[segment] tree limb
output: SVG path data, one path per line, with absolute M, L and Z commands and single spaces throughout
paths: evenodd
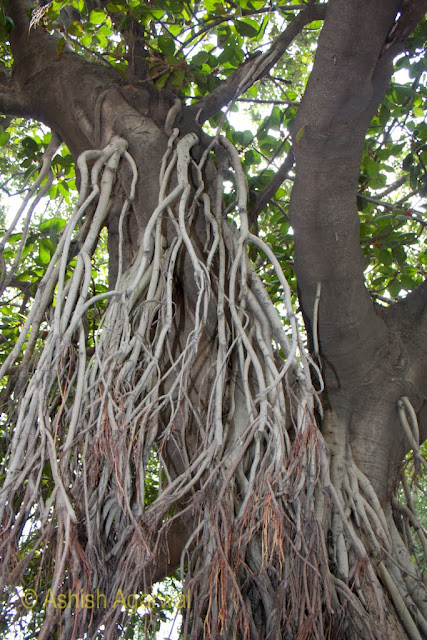
M 389 50 L 389 49 L 399 47 L 401 43 L 405 42 L 425 15 L 427 11 L 427 0 L 411 0 L 403 4 L 402 12 L 399 18 L 395 23 L 389 34 L 382 50 L 382 54 Z
M 12 18 L 14 25 L 14 30 L 22 32 L 23 30 L 27 30 L 29 26 L 29 16 L 34 6 L 32 0 L 10 0 L 7 2 L 6 11 L 8 16 Z
M 248 213 L 250 223 L 254 223 L 256 221 L 259 214 L 265 207 L 287 177 L 294 164 L 294 155 L 292 147 L 286 158 L 270 182 L 258 196 L 256 200 L 251 207 Z
M 9 116 L 20 116 L 26 113 L 28 105 L 24 95 L 17 86 L 16 87 L 12 81 L 11 70 L 3 65 L 0 65 L 0 112 Z
M 404 209 L 397 203 L 393 203 L 385 202 L 379 199 L 364 195 L 359 193 L 358 198 L 384 208 L 387 210 L 392 211 L 396 213 L 396 215 L 400 213 L 408 217 L 408 221 L 415 221 L 419 223 L 423 227 L 427 226 L 427 222 L 423 221 L 421 217 L 416 217 L 424 215 L 421 212 L 411 208 L 410 211 Z M 415 216 L 411 214 L 416 214 Z
M 411 344 L 403 342 L 404 329 L 395 324 L 392 332 L 387 321 L 388 313 L 376 307 L 366 289 L 363 274 L 365 264 L 360 245 L 360 227 L 356 197 L 366 131 L 385 93 L 392 70 L 392 49 L 382 56 L 383 48 L 400 8 L 399 0 L 378 0 L 374 3 L 358 0 L 331 0 L 320 38 L 312 72 L 293 126 L 296 173 L 289 211 L 295 244 L 295 269 L 304 317 L 310 321 L 317 311 L 319 348 L 328 401 L 341 424 L 346 425 L 354 459 L 384 500 L 389 490 L 390 469 L 402 456 L 399 441 L 401 427 L 396 408 L 398 399 L 404 394 L 412 397 L 422 378 L 420 366 L 414 356 L 421 337 Z M 381 441 L 387 454 L 381 460 L 369 461 L 366 456 L 367 446 L 376 446 Z M 377 413 L 383 405 L 386 421 L 374 424 L 365 417 L 374 405 Z M 320 302 L 316 307 L 316 295 L 321 284 Z M 421 400 L 417 394 L 414 401 L 418 411 Z M 312 332 L 308 322 L 307 331 Z
M 427 278 L 424 282 L 408 293 L 406 297 L 388 307 L 386 311 L 387 317 L 393 318 L 394 321 L 404 326 L 404 331 L 401 333 L 407 336 L 408 332 L 416 334 L 416 340 L 420 350 L 422 345 L 427 345 Z
M 294 5 L 290 4 L 286 5 L 274 6 L 265 7 L 260 9 L 248 9 L 242 8 L 234 2 L 227 2 L 232 6 L 240 11 L 242 16 L 248 16 L 271 12 L 278 9 L 282 12 L 294 11 L 298 11 L 306 8 L 306 4 L 302 4 Z
M 397 189 L 401 186 L 403 186 L 408 179 L 408 175 L 406 174 L 402 176 L 397 180 L 390 185 L 380 193 L 379 192 L 378 196 L 380 199 L 388 195 Z
M 427 406 L 425 386 L 425 382 L 427 375 L 427 278 L 423 283 L 410 292 L 405 298 L 384 309 L 384 317 L 392 332 L 397 331 L 405 348 L 401 364 L 406 370 L 411 382 L 409 389 L 410 395 L 421 403 L 418 419 L 421 438 L 421 443 L 427 436 Z
M 346 371 L 335 362 L 337 376 L 350 377 L 355 373 L 354 363 L 348 357 L 349 352 L 359 353 L 361 362 L 370 363 L 369 350 L 376 348 L 380 339 L 375 330 L 382 331 L 363 281 L 364 262 L 360 246 L 359 223 L 356 202 L 356 192 L 365 132 L 385 91 L 391 72 L 389 61 L 380 57 L 383 45 L 395 18 L 399 3 L 382 0 L 374 4 L 364 3 L 366 13 L 360 11 L 361 2 L 333 0 L 329 5 L 312 73 L 294 123 L 293 137 L 296 162 L 296 178 L 291 198 L 290 216 L 295 235 L 295 253 L 297 277 L 302 294 L 301 302 L 307 317 L 312 317 L 318 281 L 323 282 L 319 311 L 320 348 L 331 362 L 338 357 Z M 346 356 L 338 355 L 343 346 L 337 338 L 337 331 L 346 335 Z M 362 356 L 364 348 L 369 352 Z
M 42 122 L 58 133 L 76 158 L 82 151 L 96 146 L 95 134 L 96 130 L 96 106 L 98 96 L 110 87 L 122 84 L 123 80 L 119 73 L 110 68 L 89 62 L 75 53 L 64 49 L 59 56 L 57 36 L 37 27 L 29 28 L 32 3 L 27 0 L 15 0 L 7 4 L 7 11 L 14 24 L 10 34 L 10 42 L 13 55 L 13 91 L 4 91 L 0 96 L 0 110 L 7 114 L 29 117 Z
M 243 93 L 258 80 L 266 75 L 278 61 L 297 35 L 301 32 L 304 26 L 315 20 L 323 19 L 326 14 L 326 6 L 320 5 L 311 5 L 302 11 L 298 15 L 265 53 L 250 60 L 240 67 L 226 80 L 210 94 L 204 97 L 197 103 L 191 106 L 190 110 L 197 116 L 200 123 L 204 122 L 220 111 L 222 107 Z

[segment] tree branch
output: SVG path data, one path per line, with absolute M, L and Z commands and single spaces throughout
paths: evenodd
M 12 116 L 18 116 L 25 115 L 28 109 L 28 105 L 24 95 L 17 86 L 16 87 L 12 81 L 11 70 L 3 65 L 0 65 L 0 112 L 5 115 Z
M 271 12 L 276 10 L 280 10 L 282 12 L 299 11 L 306 8 L 307 4 L 302 4 L 294 5 L 290 4 L 286 5 L 279 5 L 266 7 L 259 9 L 242 9 L 239 5 L 234 2 L 229 1 L 228 4 L 240 11 L 242 16 L 248 16 Z
M 347 432 L 354 459 L 384 500 L 390 488 L 390 471 L 403 456 L 399 443 L 401 427 L 396 407 L 401 395 L 414 396 L 414 390 L 426 379 L 414 355 L 419 348 L 420 337 L 406 348 L 398 324 L 391 332 L 386 313 L 374 304 L 366 288 L 363 275 L 365 263 L 360 244 L 360 225 L 357 208 L 357 190 L 366 131 L 385 93 L 392 71 L 391 50 L 382 56 L 383 48 L 400 8 L 400 0 L 378 0 L 374 3 L 361 0 L 330 0 L 311 75 L 293 125 L 294 152 L 296 161 L 296 174 L 289 211 L 290 222 L 294 230 L 295 266 L 301 305 L 309 334 L 316 313 L 320 356 L 328 401 L 336 418 Z M 383 445 L 384 457 L 374 461 L 366 455 L 367 447 Z M 382 414 L 387 418 L 373 424 L 367 415 Z M 416 394 L 414 406 L 419 408 L 421 395 Z M 317 293 L 321 287 L 320 300 L 317 305 Z
M 7 114 L 29 117 L 42 122 L 58 133 L 65 142 L 75 157 L 88 148 L 93 148 L 97 143 L 95 139 L 97 110 L 96 109 L 97 97 L 111 87 L 123 85 L 123 80 L 119 73 L 110 68 L 90 62 L 73 52 L 65 49 L 59 54 L 57 37 L 38 27 L 28 28 L 33 3 L 26 0 L 14 0 L 8 2 L 7 11 L 14 24 L 10 34 L 10 42 L 14 60 L 13 65 L 13 90 L 3 90 L 0 94 L 0 110 Z
M 403 186 L 408 180 L 408 174 L 406 174 L 402 176 L 397 180 L 390 185 L 380 193 L 379 192 L 378 196 L 380 199 L 388 195 L 397 189 L 401 186 Z
M 294 105 L 295 103 L 289 100 L 262 99 L 250 98 L 236 98 L 236 102 L 248 103 L 253 104 L 258 104 L 279 105 Z
M 248 213 L 249 220 L 252 225 L 257 219 L 259 214 L 265 207 L 287 177 L 294 164 L 294 154 L 291 148 L 285 160 L 276 173 L 270 182 L 258 196 L 256 200 L 251 207 Z
M 385 59 L 379 57 L 399 6 L 399 1 L 382 0 L 375 3 L 362 3 L 366 10 L 362 12 L 358 1 L 332 0 L 329 5 L 312 73 L 294 123 L 293 135 L 296 164 L 296 178 L 291 198 L 290 216 L 295 235 L 295 262 L 303 309 L 307 318 L 312 318 L 318 282 L 322 283 L 319 316 L 320 348 L 333 365 L 341 385 L 355 374 L 354 363 L 347 353 L 359 353 L 361 362 L 371 363 L 370 353 L 378 347 L 382 328 L 362 279 L 364 264 L 360 244 L 360 236 L 356 197 L 362 151 L 366 130 L 386 88 L 392 69 Z M 338 333 L 346 336 L 345 357 L 342 342 L 336 338 Z
M 396 21 L 387 38 L 382 51 L 383 54 L 390 49 L 400 47 L 401 43 L 405 42 L 425 15 L 427 11 L 427 0 L 411 0 L 408 2 L 404 3 L 402 12 L 398 20 Z
M 326 11 L 326 5 L 311 5 L 301 11 L 298 15 L 265 53 L 250 60 L 240 67 L 226 80 L 210 94 L 204 97 L 200 101 L 189 108 L 197 117 L 201 124 L 220 111 L 222 107 L 242 94 L 259 79 L 265 76 L 278 61 L 294 39 L 306 25 L 315 20 L 325 19 Z
M 391 203 L 385 202 L 379 199 L 364 195 L 359 193 L 358 198 L 384 208 L 397 214 L 401 214 L 408 218 L 408 221 L 415 221 L 419 223 L 423 227 L 427 226 L 427 222 L 425 222 L 421 217 L 417 217 L 423 215 L 422 212 L 416 210 L 411 208 L 410 211 L 401 208 L 398 203 Z
M 398 334 L 404 347 L 400 349 L 400 365 L 410 382 L 408 386 L 408 392 L 420 407 L 418 418 L 421 442 L 427 437 L 427 406 L 425 386 L 425 382 L 427 375 L 427 279 L 417 287 L 403 299 L 391 305 L 383 310 L 383 314 L 392 334 Z
M 6 7 L 6 12 L 9 17 L 12 18 L 14 25 L 14 30 L 21 32 L 29 29 L 29 16 L 34 8 L 34 3 L 30 0 L 8 0 Z
M 422 345 L 426 345 L 425 351 L 427 356 L 427 279 L 413 290 L 403 299 L 391 305 L 386 310 L 387 317 L 391 318 L 400 325 L 404 327 L 404 331 L 401 332 L 403 337 L 413 333 L 419 349 L 421 350 Z

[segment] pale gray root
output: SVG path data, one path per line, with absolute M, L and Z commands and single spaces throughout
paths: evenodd
M 44 574 L 54 597 L 78 584 L 83 591 L 106 593 L 110 603 L 119 589 L 126 595 L 147 590 L 167 529 L 183 510 L 194 527 L 181 557 L 181 575 L 194 603 L 183 622 L 185 638 L 215 638 L 226 632 L 240 638 L 310 637 L 383 638 L 387 632 L 386 608 L 394 605 L 408 638 L 420 640 L 426 628 L 422 586 L 404 540 L 382 508 L 368 479 L 359 471 L 347 449 L 328 450 L 316 423 L 315 412 L 320 404 L 309 373 L 318 369 L 305 352 L 286 279 L 270 248 L 249 232 L 247 216 L 247 185 L 237 152 L 227 140 L 217 135 L 198 163 L 193 160 L 191 150 L 199 141 L 194 133 L 180 138 L 177 128 L 171 134 L 160 177 L 158 206 L 152 213 L 133 265 L 126 270 L 119 250 L 118 276 L 110 292 L 91 297 L 92 255 L 107 216 L 120 163 L 127 163 L 133 178 L 119 221 L 120 238 L 139 174 L 124 140 L 115 137 L 102 151 L 88 151 L 80 157 L 81 195 L 74 214 L 64 231 L 16 346 L 2 367 L 2 375 L 21 362 L 23 350 L 30 345 L 30 357 L 38 362 L 34 374 L 26 381 L 21 395 L 11 398 L 6 478 L 0 493 L 0 518 L 4 525 L 2 582 L 19 585 L 31 556 L 49 542 L 52 556 Z M 83 609 L 72 615 L 49 605 L 39 638 L 47 639 L 57 627 L 62 638 L 105 625 L 105 637 L 114 637 L 117 622 L 125 614 L 110 607 L 91 619 L 92 611 Z M 280 320 L 246 254 L 250 242 L 269 259 L 282 286 L 284 318 Z M 213 196 L 204 183 L 205 171 L 210 155 L 218 153 L 234 175 L 236 198 L 232 224 L 224 217 L 222 173 L 218 174 Z M 110 299 L 95 340 L 93 356 L 88 355 L 85 317 L 104 298 Z M 190 264 L 196 301 L 190 306 L 176 290 L 183 258 Z M 147 501 L 146 489 L 154 484 L 148 467 L 155 458 L 160 464 L 158 493 Z M 70 246 L 77 236 L 82 244 L 71 276 L 69 270 Z M 195 242 L 194 221 L 203 219 L 206 239 L 202 248 Z M 21 560 L 15 555 L 28 538 L 22 527 L 31 522 L 32 543 Z M 90 205 L 96 209 L 81 238 L 77 227 Z M 42 321 L 49 324 L 49 335 L 42 345 L 37 339 Z M 417 431 L 405 399 L 409 438 Z M 410 506 L 403 513 L 412 528 L 417 518 Z

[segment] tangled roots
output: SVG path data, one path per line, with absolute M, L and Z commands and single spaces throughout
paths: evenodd
M 195 133 L 180 137 L 174 130 L 161 168 L 158 205 L 147 223 L 133 265 L 126 267 L 123 256 L 123 224 L 134 202 L 138 171 L 124 140 L 116 138 L 102 151 L 87 151 L 78 159 L 82 190 L 76 209 L 61 237 L 19 339 L 2 368 L 2 376 L 18 365 L 5 420 L 9 441 L 1 498 L 2 546 L 2 584 L 24 585 L 24 573 L 30 569 L 44 592 L 49 588 L 52 600 L 69 592 L 103 593 L 109 605 L 104 609 L 60 610 L 49 602 L 39 638 L 48 638 L 55 628 L 62 639 L 103 628 L 104 638 L 113 637 L 126 612 L 111 606 L 119 589 L 126 596 L 149 588 L 174 539 L 174 528 L 188 531 L 181 555 L 181 576 L 193 602 L 184 621 L 184 637 L 294 638 L 381 637 L 386 624 L 382 582 L 401 611 L 405 627 L 416 639 L 425 622 L 414 577 L 390 559 L 399 543 L 368 482 L 351 462 L 340 487 L 331 484 L 329 455 L 313 416 L 322 410 L 310 378 L 318 371 L 304 349 L 285 276 L 271 249 L 248 231 L 247 186 L 237 152 L 227 140 L 217 136 L 196 163 L 190 150 L 199 142 Z M 133 178 L 121 211 L 118 274 L 109 292 L 90 297 L 91 258 L 106 220 L 118 171 L 124 162 Z M 250 243 L 267 256 L 283 288 L 282 321 L 247 257 Z M 233 174 L 236 198 L 225 216 L 223 206 L 224 170 Z M 108 305 L 94 337 L 88 336 L 86 318 L 107 299 Z M 214 180 L 205 178 L 213 155 L 217 157 Z M 79 246 L 74 268 L 70 269 L 70 246 Z M 412 591 L 402 606 L 398 593 Z M 95 212 L 81 223 L 90 206 Z M 42 344 L 41 327 L 49 333 Z

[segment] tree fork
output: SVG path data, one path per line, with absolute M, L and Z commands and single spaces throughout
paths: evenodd
M 5 527 L 3 577 L 20 585 L 25 568 L 48 539 L 53 557 L 44 574 L 56 594 L 78 582 L 88 591 L 103 589 L 112 603 L 119 588 L 127 595 L 145 589 L 179 563 L 193 599 L 183 627 L 185 638 L 222 637 L 228 632 L 240 638 L 312 637 L 420 639 L 426 630 L 424 590 L 386 501 L 391 488 L 383 468 L 365 456 L 370 437 L 386 442 L 390 454 L 386 464 L 398 464 L 411 443 L 401 446 L 398 401 L 405 405 L 412 437 L 416 430 L 410 406 L 418 416 L 423 391 L 410 361 L 402 377 L 399 311 L 381 314 L 373 306 L 363 284 L 355 194 L 363 135 L 387 81 L 387 51 L 380 57 L 398 7 L 385 2 L 369 4 L 369 21 L 358 2 L 331 1 L 314 69 L 295 126 L 296 179 L 292 202 L 301 301 L 306 317 L 311 318 L 318 298 L 318 344 L 326 385 L 324 417 L 310 375 L 319 370 L 304 349 L 285 276 L 268 246 L 248 232 L 247 184 L 235 148 L 219 135 L 203 141 L 193 111 L 185 110 L 181 120 L 171 99 L 155 121 L 153 92 L 135 91 L 118 77 L 67 52 L 60 63 L 55 44 L 47 34 L 27 30 L 26 2 L 9 3 L 17 27 L 14 38 L 16 105 L 7 91 L 2 103 L 4 111 L 37 117 L 55 127 L 79 159 L 81 196 L 45 282 L 41 284 L 34 312 L 45 318 L 57 285 L 57 305 L 33 375 L 16 405 L 10 404 L 10 428 L 15 431 L 9 453 L 9 476 L 1 491 Z M 113 211 L 117 215 L 109 243 L 115 260 L 108 305 L 91 357 L 86 350 L 85 312 L 100 299 L 90 295 L 91 256 L 101 228 Z M 116 637 L 125 616 L 118 610 L 62 614 L 50 606 L 40 636 L 47 638 L 55 631 L 68 638 L 75 631 L 94 633 L 104 624 L 106 637 Z M 286 332 L 247 257 L 246 247 L 253 242 L 269 258 L 282 287 Z M 93 205 L 72 277 L 66 275 L 68 251 L 77 224 Z M 20 560 L 15 552 L 28 517 L 45 525 L 27 556 Z M 222 200 L 225 169 L 234 177 L 237 227 L 226 223 Z M 166 477 L 151 505 L 145 502 L 145 481 L 154 455 Z M 401 306 L 424 319 L 424 287 Z M 350 88 L 344 73 L 339 88 L 334 55 L 356 81 Z M 351 59 L 351 44 L 366 40 L 367 48 L 357 48 L 360 64 Z M 333 52 L 328 49 L 328 33 L 339 31 L 339 43 Z M 53 472 L 48 490 L 40 481 L 46 465 Z M 384 393 L 380 383 L 388 376 L 399 377 Z M 317 243 L 309 237 L 307 222 L 318 231 Z M 34 90 L 39 105 L 32 109 L 29 93 Z M 415 345 L 405 336 L 405 357 Z M 367 358 L 368 366 L 357 361 L 359 351 Z M 52 96 L 60 88 L 66 103 Z M 177 545 L 168 559 L 168 541 Z M 9 371 L 17 351 L 4 366 Z M 328 89 L 318 90 L 320 76 Z M 208 158 L 216 156 L 217 172 Z

